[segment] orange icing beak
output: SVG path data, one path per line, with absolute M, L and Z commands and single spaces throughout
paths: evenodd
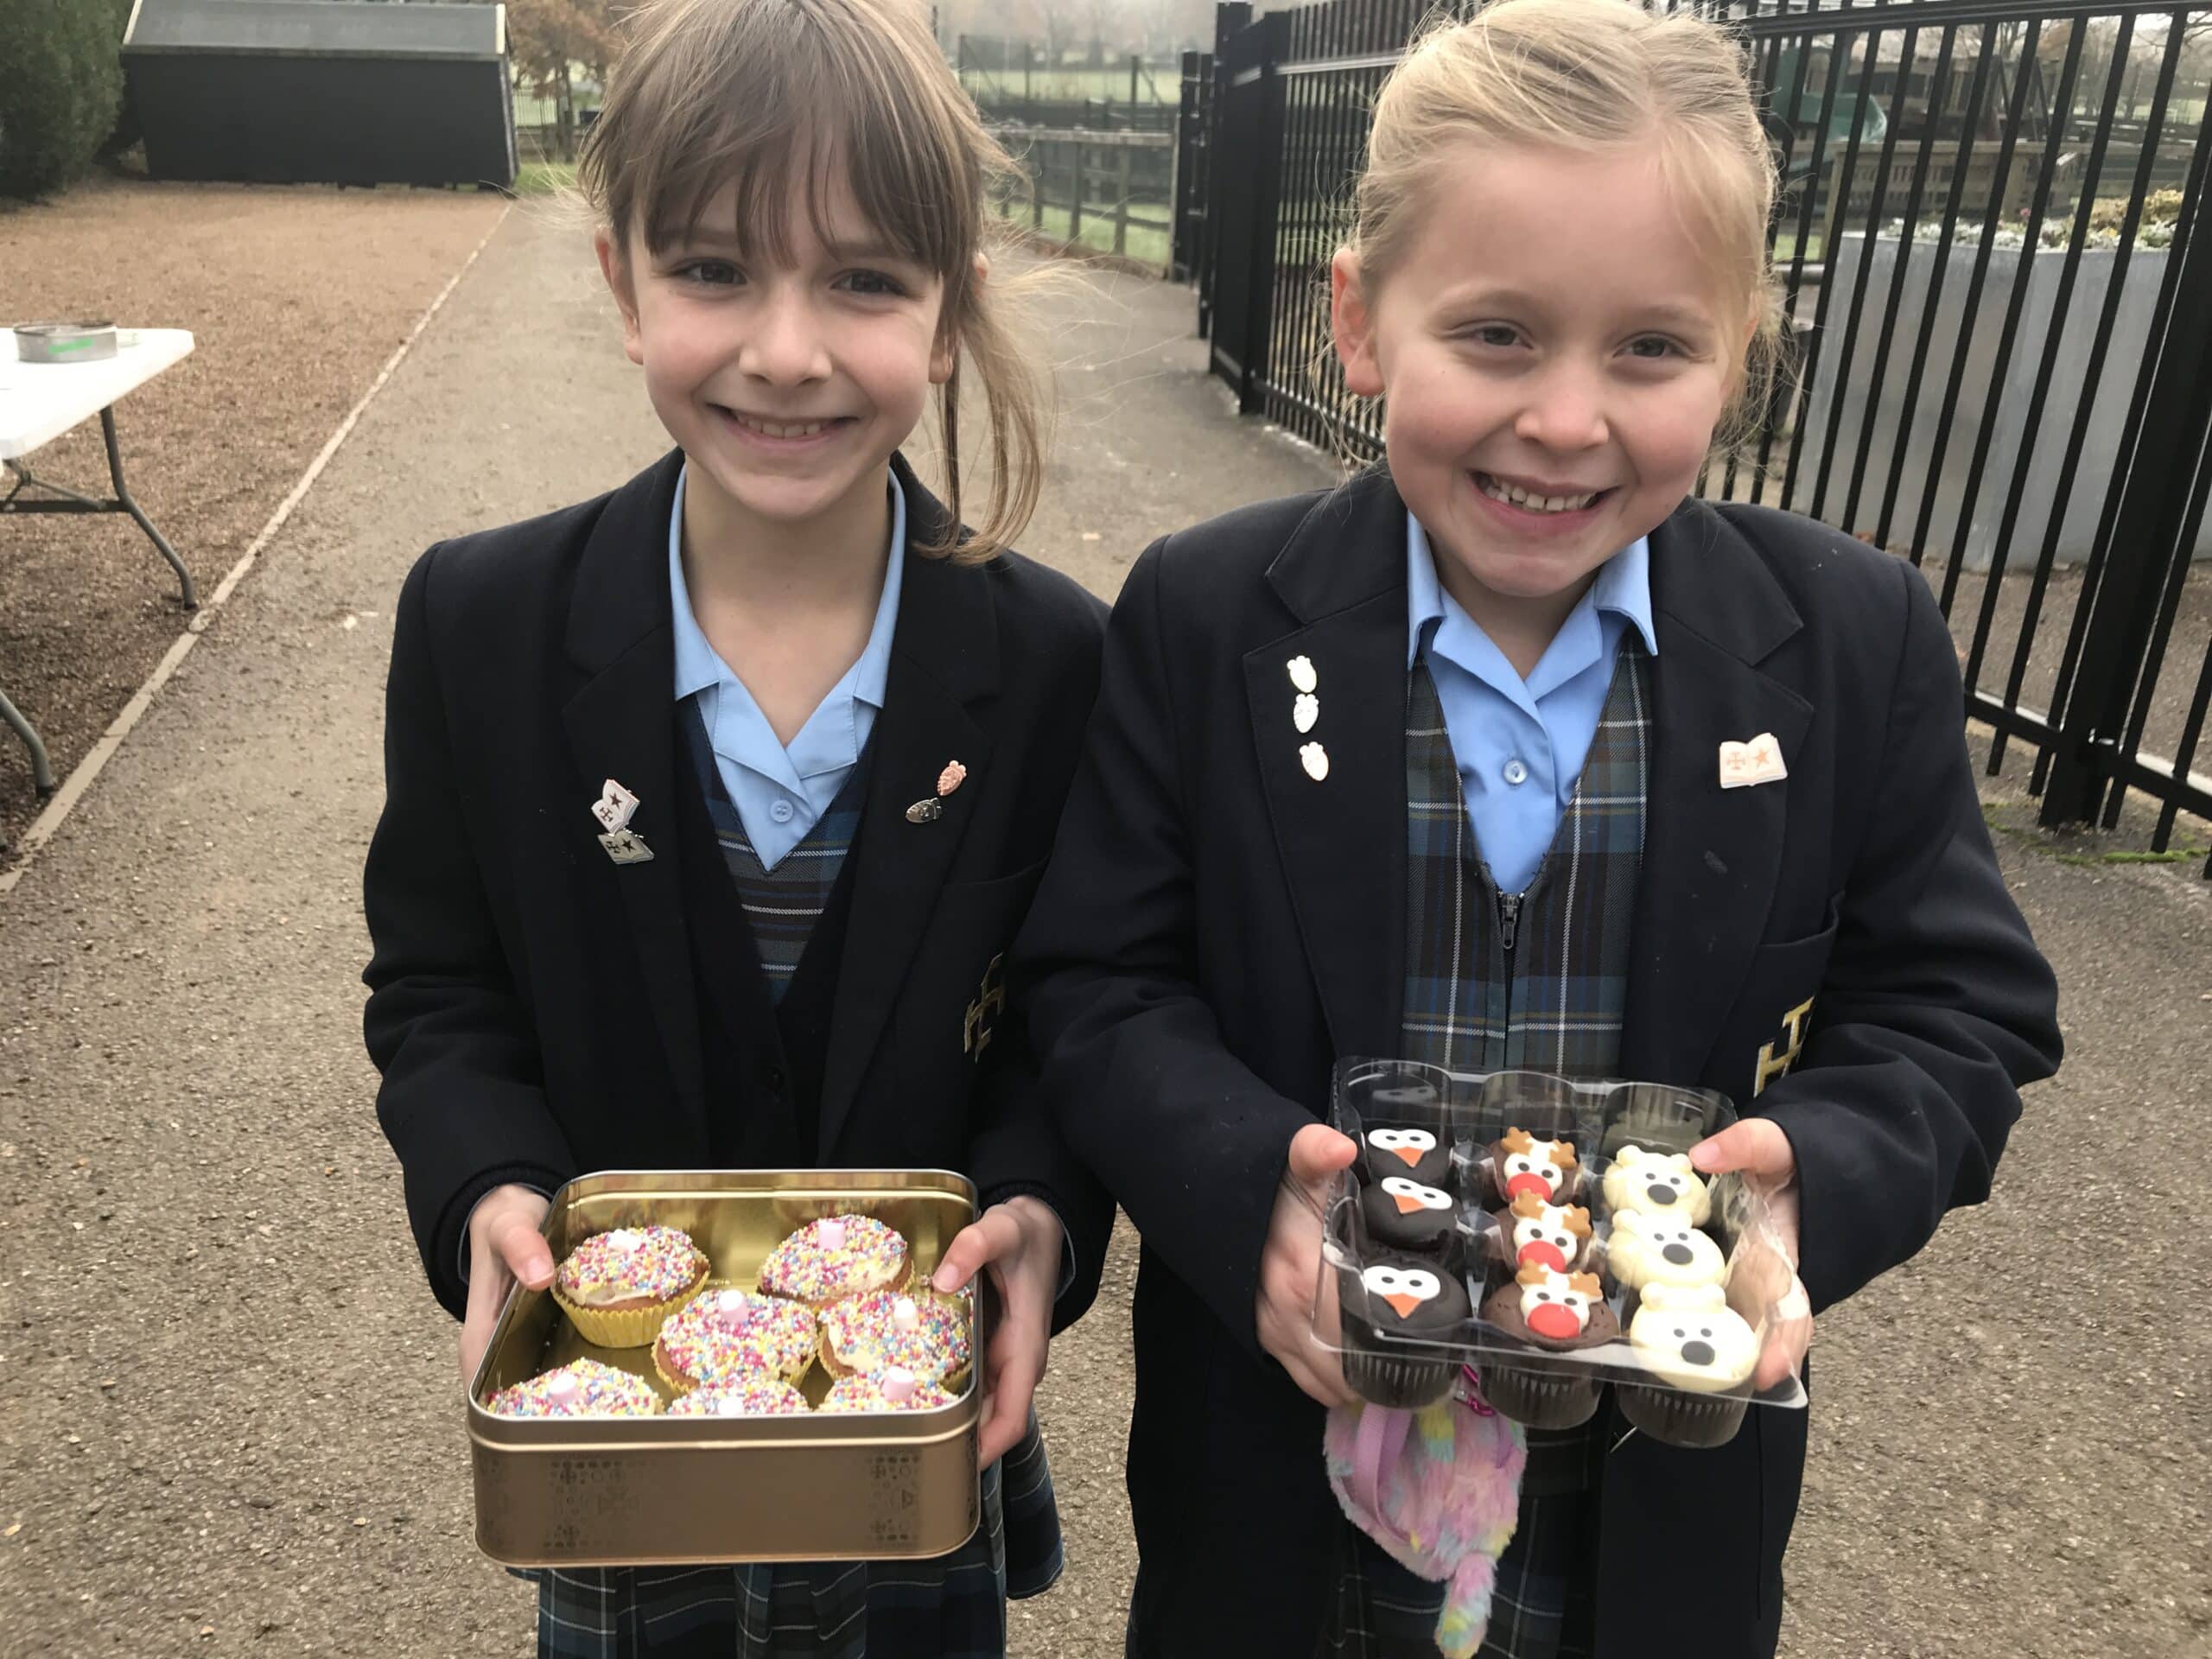
M 1413 1212 L 1423 1207 L 1419 1198 L 1408 1194 L 1393 1194 L 1394 1200 L 1402 1214 Z
M 1422 1154 L 1418 1149 L 1409 1147 L 1400 1147 L 1389 1149 L 1404 1161 L 1409 1168 L 1417 1166 Z
M 1401 1293 L 1389 1295 L 1382 1299 L 1395 1309 L 1401 1319 L 1409 1319 L 1420 1304 L 1420 1300 L 1408 1294 Z

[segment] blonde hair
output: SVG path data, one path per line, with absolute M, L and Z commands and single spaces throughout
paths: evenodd
M 1780 316 L 1772 292 L 1767 238 L 1776 188 L 1774 166 L 1747 79 L 1744 49 L 1732 31 L 1688 10 L 1660 16 L 1627 0 L 1497 0 L 1463 22 L 1441 16 L 1427 23 L 1378 93 L 1348 243 L 1370 298 L 1402 258 L 1440 160 L 1464 146 L 1546 146 L 1582 150 L 1649 144 L 1714 271 L 1730 315 L 1756 321 L 1715 439 L 1716 450 L 1741 445 L 1763 406 L 1777 364 Z M 1727 350 L 1744 337 L 1729 329 Z
M 938 396 L 950 522 L 943 542 L 918 550 L 982 563 L 1007 549 L 1033 512 L 1043 480 L 1046 391 L 995 298 L 976 278 L 975 266 L 993 223 L 986 211 L 986 190 L 1019 173 L 956 80 L 918 10 L 901 0 L 649 0 L 625 20 L 633 36 L 613 70 L 601 109 L 580 151 L 577 185 L 595 216 L 622 249 L 634 231 L 654 250 L 687 236 L 718 194 L 734 184 L 740 226 L 749 243 L 772 259 L 789 257 L 791 181 L 808 178 L 814 226 L 824 230 L 830 197 L 842 177 L 874 232 L 943 281 L 940 338 L 954 346 L 953 370 Z M 960 404 L 963 359 L 983 387 L 989 480 L 987 509 L 971 533 L 963 534 Z

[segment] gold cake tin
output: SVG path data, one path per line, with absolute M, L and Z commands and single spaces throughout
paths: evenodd
M 497 1390 L 587 1356 L 645 1377 L 667 1401 L 673 1393 L 654 1373 L 651 1348 L 604 1349 L 585 1343 L 546 1292 L 515 1287 L 503 1311 L 467 1399 L 479 1547 L 497 1562 L 521 1567 L 931 1557 L 959 1548 L 980 1522 L 976 1439 L 980 1360 L 958 1400 L 931 1411 L 748 1417 L 515 1418 L 493 1414 L 482 1403 Z M 545 1230 L 556 1262 L 588 1236 L 616 1227 L 659 1224 L 682 1228 L 710 1257 L 709 1286 L 749 1287 L 773 1246 L 809 1221 L 834 1213 L 867 1213 L 907 1239 L 917 1282 L 932 1272 L 955 1235 L 976 1217 L 976 1192 L 966 1177 L 946 1171 L 804 1171 L 602 1172 L 572 1180 L 554 1194 Z M 830 1381 L 816 1364 L 801 1387 L 816 1404 Z

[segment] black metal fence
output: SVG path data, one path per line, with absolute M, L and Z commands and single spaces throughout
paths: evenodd
M 2157 802 L 2153 849 L 2171 848 L 2179 812 L 2212 822 L 2212 780 L 2193 772 L 2212 697 L 2212 542 L 2204 518 L 2212 462 L 2212 236 L 2197 236 L 2212 149 L 2212 0 L 2086 5 L 2054 0 L 1884 0 L 1817 8 L 1761 0 L 1727 10 L 1745 38 L 1784 191 L 1770 234 L 1792 371 L 1746 452 L 1707 470 L 1702 493 L 1807 512 L 1909 558 L 1926 571 L 1960 641 L 1968 716 L 1991 728 L 1993 773 L 2013 740 L 2030 745 L 2044 823 L 2116 822 L 2130 787 Z M 1329 346 L 1325 273 L 1363 150 L 1371 99 L 1427 10 L 1412 0 L 1325 0 L 1254 19 L 1245 4 L 1221 5 L 1211 84 L 1204 229 L 1188 233 L 1213 367 L 1251 410 L 1326 448 L 1358 458 L 1379 450 L 1376 410 L 1347 395 Z

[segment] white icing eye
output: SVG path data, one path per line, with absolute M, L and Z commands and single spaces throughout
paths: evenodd
M 1383 1128 L 1370 1131 L 1367 1138 L 1371 1147 L 1386 1151 L 1408 1150 L 1422 1154 L 1434 1150 L 1436 1144 L 1434 1136 L 1426 1130 L 1416 1128 Z
M 1400 1293 L 1402 1288 L 1401 1274 L 1398 1269 L 1386 1266 L 1375 1266 L 1365 1269 L 1360 1277 L 1363 1288 L 1375 1294 L 1385 1296 Z
M 1571 1292 L 1562 1293 L 1560 1299 L 1562 1305 L 1579 1313 L 1586 1305 L 1586 1299 L 1578 1294 Z
M 1434 1274 L 1421 1269 L 1401 1270 L 1397 1275 L 1397 1288 L 1400 1293 L 1410 1295 L 1421 1301 L 1431 1300 L 1440 1294 L 1442 1284 Z
M 1423 1185 L 1407 1178 L 1392 1176 L 1384 1178 L 1380 1184 L 1382 1190 L 1394 1198 L 1409 1199 L 1422 1208 L 1432 1210 L 1449 1209 L 1452 1202 L 1448 1193 Z

